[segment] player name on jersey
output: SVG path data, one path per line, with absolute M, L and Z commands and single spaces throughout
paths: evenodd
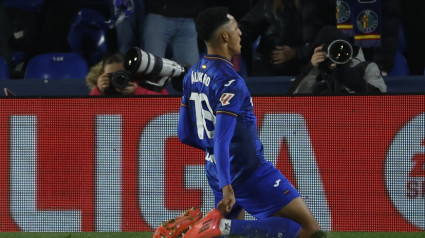
M 202 72 L 200 72 L 192 71 L 191 76 L 191 81 L 192 85 L 194 83 L 200 82 L 207 86 L 209 86 L 211 80 L 209 76 L 206 74 Z

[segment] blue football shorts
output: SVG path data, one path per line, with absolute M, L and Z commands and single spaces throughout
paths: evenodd
M 234 218 L 244 209 L 250 214 L 257 219 L 261 219 L 270 217 L 288 204 L 294 199 L 300 196 L 299 192 L 298 192 L 284 175 L 276 168 L 270 162 L 266 162 L 256 170 L 245 180 L 237 184 L 237 186 L 233 186 L 234 192 L 235 192 L 236 202 L 232 210 L 225 218 L 231 219 Z M 208 178 L 211 189 L 212 188 L 215 198 L 215 206 L 217 207 L 218 202 L 222 200 L 222 192 L 219 187 L 218 180 Z

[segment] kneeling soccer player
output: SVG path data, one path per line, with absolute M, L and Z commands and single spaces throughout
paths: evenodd
M 283 174 L 264 158 L 262 144 L 258 137 L 257 120 L 253 110 L 252 99 L 244 80 L 234 69 L 231 61 L 232 57 L 241 53 L 241 32 L 235 19 L 228 12 L 227 8 L 217 7 L 207 9 L 201 12 L 196 19 L 196 29 L 199 37 L 204 40 L 207 47 L 207 54 L 186 73 L 183 83 L 183 94 L 179 117 L 178 134 L 181 142 L 202 150 L 206 152 L 206 162 L 205 169 L 209 184 L 213 191 L 217 208 L 193 225 L 183 237 L 188 238 L 205 238 L 232 235 L 237 235 L 247 237 L 297 237 L 304 238 L 322 234 L 318 223 L 296 189 L 291 184 Z M 234 219 L 244 210 L 256 218 L 254 221 Z

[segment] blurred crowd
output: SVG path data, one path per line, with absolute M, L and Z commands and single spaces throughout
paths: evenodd
M 205 52 L 205 47 L 197 36 L 193 20 L 201 10 L 213 6 L 226 6 L 237 20 L 242 32 L 242 55 L 232 59 L 235 69 L 243 76 L 295 76 L 297 84 L 311 85 L 329 78 L 327 75 L 337 74 L 324 71 L 315 75 L 316 81 L 306 84 L 303 78 L 312 73 L 314 68 L 320 69 L 321 62 L 320 57 L 326 58 L 326 48 L 333 40 L 344 39 L 351 45 L 355 54 L 352 58 L 360 61 L 341 71 L 352 72 L 354 66 L 362 61 L 361 77 L 366 82 L 371 82 L 366 75 L 365 70 L 371 75 L 370 68 L 373 68 L 373 80 L 380 77 L 393 76 L 424 75 L 425 55 L 425 36 L 420 31 L 425 22 L 425 6 L 418 0 L 221 0 L 25 0 L 0 0 L 0 56 L 7 66 L 10 73 L 9 79 L 22 79 L 26 77 L 27 66 L 32 59 L 41 54 L 62 52 L 78 54 L 87 64 L 87 86 L 101 95 L 104 89 L 96 80 L 101 78 L 104 61 L 114 55 L 120 59 L 131 47 L 138 47 L 156 56 L 171 59 L 182 65 L 193 65 Z M 318 39 L 319 34 L 324 28 L 331 29 L 333 38 L 322 36 Z M 137 92 L 144 94 L 156 93 L 138 89 L 133 83 L 130 94 Z M 300 91 L 298 85 L 294 85 L 293 93 Z M 381 92 L 385 92 L 385 86 L 379 86 Z M 336 68 L 343 68 L 337 63 Z

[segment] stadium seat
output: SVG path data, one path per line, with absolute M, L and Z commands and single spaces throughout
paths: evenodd
M 101 61 L 103 57 L 107 54 L 108 50 L 107 37 L 107 32 L 108 26 L 106 22 L 106 19 L 102 13 L 94 9 L 84 8 L 79 11 L 77 16 L 74 20 L 70 27 L 70 30 L 68 34 L 68 42 L 73 52 L 78 54 L 85 59 L 87 63 L 91 66 Z
M 409 70 L 407 61 L 404 55 L 407 51 L 407 47 L 404 36 L 404 32 L 403 27 L 401 21 L 399 23 L 398 48 L 394 60 L 394 66 L 392 71 L 387 75 L 392 76 L 408 76 L 409 74 Z
M 405 40 L 404 31 L 402 24 L 401 20 L 400 22 L 399 20 L 399 26 L 398 43 L 398 50 L 404 53 L 407 51 L 407 45 Z
M 14 68 L 19 67 L 23 67 L 27 59 L 27 56 L 25 52 L 21 51 L 12 51 L 11 54 L 11 61 L 12 59 L 11 65 L 12 63 L 11 67 Z M 22 66 L 19 66 L 20 65 Z
M 38 55 L 34 57 L 29 61 L 27 66 L 25 70 L 25 74 L 24 79 L 84 79 L 88 72 L 88 66 L 86 61 L 82 57 L 77 54 L 70 52 L 72 53 L 47 53 Z
M 390 76 L 408 76 L 409 74 L 409 70 L 407 62 L 405 58 L 402 53 L 403 52 L 397 51 L 395 57 L 394 62 L 394 66 L 392 71 L 387 75 Z
M 6 61 L 1 57 L 0 58 L 0 80 L 10 79 L 8 78 L 10 78 L 8 65 Z

